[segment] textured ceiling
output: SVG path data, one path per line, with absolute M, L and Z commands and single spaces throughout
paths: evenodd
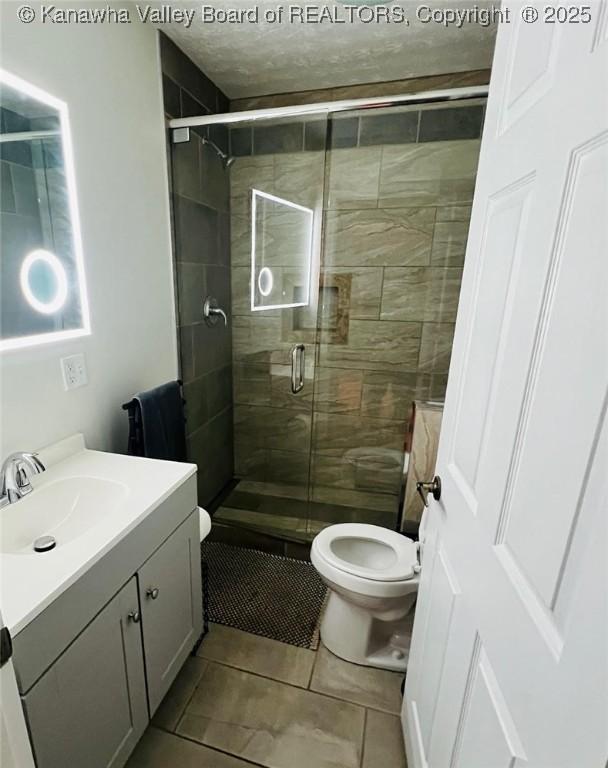
M 410 27 L 400 23 L 291 23 L 285 20 L 281 23 L 202 23 L 201 3 L 173 0 L 172 7 L 196 11 L 191 28 L 175 23 L 162 25 L 161 29 L 231 98 L 236 98 L 394 80 L 412 77 L 487 68 L 491 63 L 496 27 L 469 23 L 461 27 L 422 23 L 416 19 L 417 2 L 401 2 L 410 21 Z M 220 0 L 209 4 L 215 9 L 249 9 L 257 7 L 261 18 L 266 9 L 276 8 L 283 4 L 278 0 Z M 427 2 L 433 8 L 465 9 L 474 7 L 489 8 L 493 2 Z M 347 18 L 345 5 L 327 0 L 327 7 Z M 288 2 L 283 5 L 285 15 L 290 6 Z M 300 5 L 314 5 L 307 0 Z

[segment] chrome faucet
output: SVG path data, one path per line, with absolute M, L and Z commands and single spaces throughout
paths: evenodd
M 0 507 L 14 503 L 22 498 L 33 490 L 30 481 L 30 474 L 38 474 L 47 469 L 36 454 L 24 452 L 16 452 L 8 456 L 4 462 L 0 471 Z

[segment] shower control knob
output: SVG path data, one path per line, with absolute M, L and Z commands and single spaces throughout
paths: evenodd
M 427 494 L 431 494 L 436 501 L 440 501 L 442 488 L 441 483 L 441 478 L 436 475 L 432 481 L 420 481 L 416 483 L 416 489 L 424 503 L 425 507 L 428 507 L 428 501 Z
M 224 326 L 227 326 L 227 321 L 228 323 L 226 312 L 217 306 L 217 302 L 215 298 L 209 295 L 204 301 L 203 306 L 203 315 L 208 325 L 212 327 L 217 323 L 219 316 L 223 319 Z
M 158 597 L 159 593 L 159 589 L 155 587 L 151 587 L 153 588 L 149 588 L 146 592 L 146 595 L 150 598 L 154 600 Z

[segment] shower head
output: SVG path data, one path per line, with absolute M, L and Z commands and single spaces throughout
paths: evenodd
M 226 153 L 212 140 L 205 137 L 202 139 L 202 143 L 211 147 L 215 151 L 222 163 L 225 169 L 228 169 L 234 162 L 235 158 L 231 156 Z

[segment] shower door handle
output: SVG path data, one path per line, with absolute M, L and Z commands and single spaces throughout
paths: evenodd
M 294 346 L 291 351 L 292 364 L 291 367 L 291 390 L 293 394 L 296 394 L 302 390 L 304 386 L 305 360 L 305 345 L 300 343 Z

